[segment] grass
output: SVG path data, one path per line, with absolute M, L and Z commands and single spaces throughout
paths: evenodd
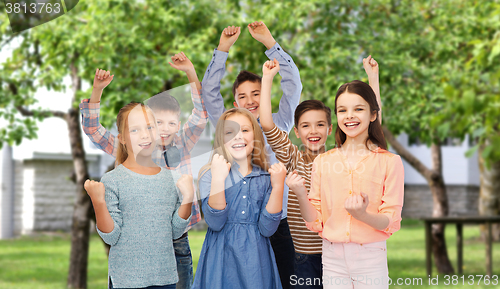
M 35 236 L 24 236 L 20 238 L 9 240 L 0 240 L 0 289 L 26 289 L 30 288 L 45 289 L 52 289 L 65 288 L 69 261 L 70 241 L 70 235 L 63 233 L 43 234 Z M 474 277 L 475 285 L 467 285 L 469 275 L 485 275 L 485 250 L 484 243 L 479 238 L 479 229 L 478 225 L 464 226 L 464 280 L 466 285 L 444 285 L 444 276 L 439 275 L 439 286 L 429 285 L 425 267 L 425 239 L 423 223 L 415 220 L 404 220 L 400 231 L 394 234 L 388 241 L 388 255 L 390 276 L 395 283 L 401 277 L 400 281 L 413 283 L 420 280 L 413 278 L 422 278 L 420 285 L 393 285 L 389 288 L 498 288 L 498 285 L 477 285 L 478 277 Z M 88 288 L 106 288 L 107 268 L 107 261 L 102 242 L 97 235 L 91 235 L 88 271 Z M 191 231 L 189 235 L 195 270 L 205 233 Z M 446 239 L 448 247 L 448 251 L 452 264 L 456 267 L 456 247 L 454 226 L 450 225 L 446 230 Z M 493 273 L 500 276 L 500 243 L 495 243 L 493 249 Z M 432 279 L 438 274 L 434 265 Z M 458 278 L 458 283 L 462 284 L 462 279 Z

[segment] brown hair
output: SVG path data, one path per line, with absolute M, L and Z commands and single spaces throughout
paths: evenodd
M 320 110 L 325 112 L 327 117 L 328 125 L 329 127 L 331 124 L 331 109 L 322 102 L 318 100 L 305 100 L 298 105 L 295 111 L 294 117 L 295 127 L 298 127 L 298 124 L 301 116 L 306 112 L 312 110 Z
M 118 130 L 118 134 L 123 138 L 128 129 L 128 117 L 131 111 L 138 106 L 140 106 L 145 114 L 150 111 L 154 118 L 154 114 L 150 108 L 143 103 L 131 102 L 120 109 L 118 114 L 116 123 Z M 128 157 L 128 152 L 125 144 L 120 142 L 117 151 L 116 158 L 115 167 L 119 165 L 125 161 Z M 154 123 L 156 127 L 156 120 L 153 120 Z
M 267 171 L 269 167 L 269 162 L 267 158 L 264 139 L 262 131 L 256 119 L 247 109 L 239 108 L 232 108 L 223 113 L 217 122 L 213 147 L 212 153 L 209 162 L 200 169 L 198 180 L 199 181 L 204 174 L 211 168 L 211 162 L 215 154 L 222 155 L 229 163 L 233 163 L 233 158 L 225 147 L 224 144 L 224 132 L 225 120 L 226 120 L 233 115 L 238 114 L 244 115 L 251 121 L 254 134 L 254 146 L 252 154 L 252 163 L 259 166 L 264 170 Z
M 242 70 L 238 75 L 234 83 L 233 82 L 232 92 L 235 99 L 236 99 L 236 89 L 243 83 L 247 81 L 255 83 L 256 82 L 260 83 L 261 85 L 262 77 L 254 73 L 244 70 Z
M 338 90 L 335 99 L 335 114 L 337 114 L 337 101 L 340 95 L 347 92 L 359 95 L 369 104 L 370 110 L 371 113 L 375 113 L 377 115 L 375 120 L 370 123 L 368 129 L 368 137 L 365 143 L 366 147 L 369 149 L 368 145 L 368 141 L 370 141 L 374 144 L 387 151 L 387 146 L 379 118 L 378 112 L 381 110 L 377 102 L 375 93 L 369 85 L 364 82 L 357 80 L 353 81 L 348 83 L 343 84 Z M 340 128 L 337 121 L 337 126 L 335 134 L 336 147 L 340 148 L 346 139 L 346 135 Z
M 153 96 L 149 99 L 147 100 L 147 104 L 152 110 L 157 111 L 169 111 L 177 114 L 180 115 L 181 111 L 179 103 L 175 98 L 166 91 L 157 94 Z

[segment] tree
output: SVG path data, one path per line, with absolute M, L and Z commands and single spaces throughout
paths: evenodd
M 319 99 L 334 108 L 334 95 L 341 84 L 354 79 L 366 80 L 361 63 L 362 57 L 372 54 L 381 65 L 380 79 L 384 118 L 384 132 L 388 141 L 395 150 L 427 180 L 433 197 L 433 217 L 446 216 L 449 210 L 445 184 L 442 171 L 441 145 L 448 137 L 462 137 L 472 130 L 456 129 L 456 119 L 449 118 L 445 112 L 456 113 L 458 109 L 453 106 L 443 84 L 453 80 L 454 86 L 463 77 L 469 77 L 469 72 L 461 69 L 474 53 L 474 47 L 468 43 L 486 35 L 493 35 L 498 21 L 494 16 L 498 11 L 495 5 L 477 1 L 400 1 L 390 0 L 368 1 L 329 1 L 318 0 L 305 2 L 291 1 L 284 3 L 257 1 L 247 12 L 254 19 L 264 20 L 277 39 L 292 55 L 300 70 L 303 86 L 303 96 L 307 99 Z M 444 235 L 445 226 L 435 224 L 432 229 L 434 259 L 440 273 L 453 274 L 453 268 L 448 257 Z M 432 153 L 432 167 L 427 167 L 399 144 L 394 136 L 404 132 L 409 135 L 410 142 L 418 141 L 429 145 Z M 477 119 L 475 123 L 469 118 L 459 118 L 468 125 L 481 126 L 488 118 Z M 492 50 L 490 61 L 495 63 L 499 50 L 492 41 L 488 47 Z M 238 63 L 246 63 L 257 72 L 259 68 L 237 52 Z M 495 108 L 490 108 L 490 121 L 498 119 Z M 494 142 L 484 146 L 488 153 L 494 151 Z M 461 89 L 467 88 L 471 81 L 460 84 Z M 276 13 L 278 6 L 281 10 L 278 18 Z
M 8 60 L 3 64 L 0 79 L 0 115 L 7 119 L 8 126 L 0 129 L 0 143 L 18 144 L 25 138 L 36 138 L 37 122 L 49 117 L 59 117 L 67 121 L 74 166 L 77 191 L 73 217 L 70 265 L 67 284 L 69 288 L 86 288 L 89 238 L 89 224 L 91 212 L 90 200 L 83 188 L 83 183 L 89 176 L 82 143 L 78 105 L 81 99 L 90 97 L 90 90 L 82 92 L 82 81 L 91 81 L 97 67 L 114 71 L 115 79 L 103 98 L 102 121 L 107 127 L 113 123 L 119 109 L 130 101 L 141 101 L 159 92 L 186 83 L 184 79 L 168 65 L 168 57 L 181 50 L 191 57 L 199 73 L 212 56 L 206 38 L 219 33 L 219 28 L 239 17 L 236 13 L 237 2 L 215 4 L 211 1 L 197 1 L 194 5 L 184 1 L 113 1 L 95 0 L 82 1 L 64 16 L 42 25 L 18 34 L 9 33 L 8 21 L 5 13 L 1 13 L 0 48 L 15 39 L 20 43 L 14 50 Z M 71 108 L 67 111 L 53 111 L 37 108 L 35 93 L 40 86 L 55 91 L 66 91 L 65 77 L 71 77 Z
M 500 215 L 500 153 L 497 148 L 500 147 L 500 71 L 499 67 L 500 43 L 500 32 L 496 27 L 500 24 L 500 20 L 496 17 L 500 12 L 500 1 L 491 1 L 477 5 L 469 17 L 470 21 L 467 30 L 472 32 L 472 37 L 465 47 L 466 53 L 463 58 L 464 65 L 461 67 L 457 76 L 448 80 L 444 85 L 445 93 L 450 104 L 444 112 L 435 118 L 434 122 L 440 122 L 443 118 L 451 119 L 454 124 L 453 129 L 456 135 L 463 139 L 469 134 L 477 144 L 470 150 L 469 155 L 478 150 L 479 156 L 479 164 L 481 173 L 479 211 L 480 215 Z M 500 240 L 500 226 L 496 224 L 493 228 L 493 240 Z

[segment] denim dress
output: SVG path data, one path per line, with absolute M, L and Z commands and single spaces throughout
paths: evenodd
M 223 289 L 246 288 L 256 288 L 271 289 L 282 288 L 274 255 L 269 238 L 276 231 L 281 219 L 281 212 L 271 214 L 265 209 L 272 190 L 269 173 L 254 165 L 251 173 L 244 177 L 239 173 L 237 164 L 233 163 L 228 176 L 225 181 L 225 189 L 226 207 L 222 210 L 217 210 L 210 207 L 208 202 L 211 186 L 211 171 L 206 172 L 200 179 L 200 192 L 202 200 L 202 209 L 208 228 L 202 249 L 194 281 L 193 288 L 214 288 Z

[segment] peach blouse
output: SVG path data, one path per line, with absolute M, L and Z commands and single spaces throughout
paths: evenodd
M 306 222 L 308 228 L 313 231 L 318 232 L 321 237 L 332 242 L 338 242 L 371 243 L 386 240 L 392 234 L 400 229 L 401 216 L 404 194 L 404 169 L 400 156 L 379 148 L 369 153 L 357 163 L 355 167 L 351 169 L 346 156 L 336 148 L 316 157 L 313 164 L 310 195 L 309 199 L 317 211 L 317 219 L 313 222 Z M 387 215 L 390 221 L 388 227 L 383 230 L 377 230 L 351 216 L 344 207 L 345 200 L 354 194 L 359 195 L 361 191 L 369 196 L 369 204 L 367 208 L 367 212 Z

